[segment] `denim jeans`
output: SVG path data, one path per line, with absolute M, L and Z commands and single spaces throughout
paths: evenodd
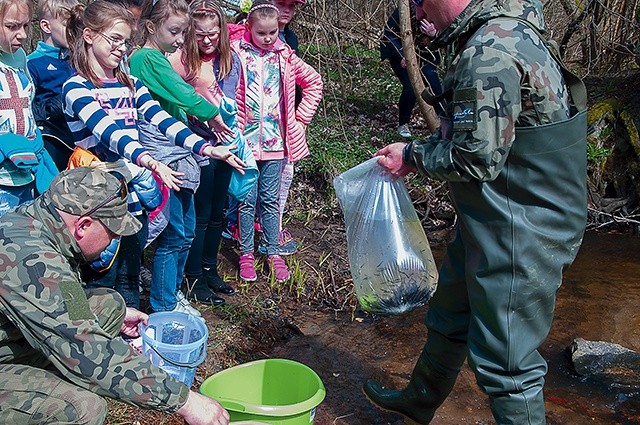
M 224 205 L 233 169 L 223 161 L 210 159 L 210 163 L 206 166 L 201 168 L 201 183 L 194 197 L 195 212 L 196 216 L 195 236 L 189 251 L 185 272 L 188 278 L 196 278 L 201 276 L 203 266 L 217 269 L 217 258 L 222 232 L 224 228 Z
M 190 247 L 194 238 L 195 224 L 195 217 L 194 196 L 192 191 L 183 188 L 179 191 L 171 191 L 169 201 L 169 218 L 167 226 L 156 239 L 157 243 L 153 260 L 152 283 L 150 291 L 150 302 L 153 312 L 174 310 L 177 303 L 176 293 L 182 282 L 184 270 Z
M 10 209 L 29 201 L 34 200 L 35 182 L 30 183 L 22 186 L 8 186 L 0 185 L 0 216 L 4 215 Z
M 266 161 L 257 161 L 259 176 L 256 185 L 249 193 L 244 203 L 240 204 L 239 211 L 240 249 L 242 254 L 252 253 L 254 249 L 254 224 L 256 209 L 256 201 L 259 197 L 260 207 L 260 221 L 268 255 L 276 255 L 278 251 L 279 223 L 279 202 L 278 195 L 280 180 L 282 160 L 270 160 Z
M 115 289 L 124 299 L 127 307 L 140 308 L 139 278 L 141 263 L 141 257 L 147 237 L 148 231 L 148 218 L 146 212 L 136 217 L 142 223 L 142 229 L 134 235 L 127 236 L 123 236 L 120 241 L 120 245 L 118 253 L 114 263 L 108 271 L 103 273 L 99 273 L 91 271 L 85 272 L 85 279 L 88 288 L 105 287 Z

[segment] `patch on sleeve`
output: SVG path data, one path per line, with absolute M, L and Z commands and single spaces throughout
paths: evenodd
M 62 294 L 69 316 L 69 320 L 89 320 L 94 318 L 94 316 L 90 309 L 88 300 L 84 291 L 80 283 L 78 282 L 59 282 L 59 288 Z
M 477 90 L 474 88 L 466 88 L 455 90 L 453 96 L 453 131 L 471 131 L 477 129 Z

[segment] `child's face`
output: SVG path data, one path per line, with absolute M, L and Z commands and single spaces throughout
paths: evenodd
M 126 23 L 120 21 L 115 23 L 112 27 L 100 33 L 93 33 L 90 29 L 85 29 L 83 34 L 85 43 L 89 44 L 88 53 L 90 64 L 98 76 L 104 76 L 108 78 L 114 77 L 114 70 L 117 68 L 124 57 L 128 49 L 127 45 L 131 36 L 131 27 Z
M 252 40 L 255 46 L 264 50 L 270 50 L 271 48 L 278 38 L 279 32 L 278 20 L 277 16 L 258 19 L 250 24 L 250 28 Z
M 298 4 L 300 4 L 298 0 L 275 0 L 274 3 L 279 10 L 280 14 L 279 20 L 280 28 L 282 28 L 292 20 L 295 14 L 296 8 Z
M 153 47 L 164 53 L 173 53 L 184 44 L 184 36 L 188 27 L 188 18 L 186 14 L 172 14 L 159 26 L 155 28 L 154 32 L 149 34 L 149 41 Z
M 68 48 L 68 44 L 66 38 L 66 23 L 67 19 L 63 16 L 55 17 L 48 16 L 40 21 L 40 27 L 44 33 L 48 36 L 50 42 L 48 43 L 55 47 L 62 48 Z
M 27 37 L 30 23 L 29 9 L 22 3 L 15 2 L 8 6 L 2 19 L 2 31 L 0 31 L 0 50 L 9 53 L 14 53 L 20 48 Z
M 210 55 L 216 52 L 219 46 L 220 30 L 220 25 L 218 17 L 204 17 L 194 20 L 195 34 L 198 47 L 201 54 L 206 55 Z

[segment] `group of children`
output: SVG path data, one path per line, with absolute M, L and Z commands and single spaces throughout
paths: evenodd
M 38 0 L 38 12 L 43 38 L 26 61 L 23 47 L 33 11 L 30 0 L 0 0 L 0 15 L 3 31 L 0 35 L 0 97 L 0 150 L 4 155 L 0 167 L 0 214 L 44 191 L 58 168 L 87 165 L 102 168 L 117 176 L 129 188 L 129 209 L 143 224 L 140 233 L 115 240 L 87 270 L 87 285 L 112 287 L 122 294 L 128 306 L 139 308 L 139 277 L 144 249 L 154 240 L 150 309 L 154 311 L 179 311 L 201 316 L 189 303 L 189 299 L 210 305 L 222 305 L 225 301 L 219 296 L 235 292 L 217 273 L 218 248 L 225 225 L 225 208 L 240 245 L 239 277 L 248 282 L 257 280 L 254 251 L 255 228 L 258 224 L 264 238 L 260 245 L 275 281 L 284 282 L 291 276 L 281 255 L 295 251 L 281 220 L 293 173 L 293 163 L 309 155 L 305 132 L 322 97 L 322 77 L 294 53 L 284 35 L 297 42 L 287 26 L 300 0 L 255 0 L 242 24 L 227 24 L 225 14 L 216 0 L 94 0 L 85 5 L 75 0 Z M 241 200 L 226 197 L 233 173 L 244 174 L 250 158 L 258 177 Z M 233 153 L 245 148 L 248 153 L 241 158 Z

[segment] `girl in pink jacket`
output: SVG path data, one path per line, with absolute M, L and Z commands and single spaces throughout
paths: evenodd
M 280 213 L 278 195 L 282 161 L 286 159 L 291 162 L 299 161 L 309 154 L 305 133 L 321 99 L 322 91 L 322 82 L 320 74 L 298 57 L 279 37 L 279 8 L 264 0 L 257 0 L 247 15 L 247 30 L 241 38 L 232 42 L 232 48 L 238 53 L 243 71 L 236 93 L 238 108 L 239 127 L 256 157 L 260 174 L 256 185 L 239 209 L 240 277 L 245 281 L 257 280 L 254 261 L 254 225 L 256 198 L 260 203 L 261 225 L 267 249 L 268 266 L 276 281 L 283 282 L 291 276 L 284 261 L 278 254 L 279 220 Z M 295 105 L 295 87 L 297 83 L 302 89 L 303 98 L 296 109 Z

